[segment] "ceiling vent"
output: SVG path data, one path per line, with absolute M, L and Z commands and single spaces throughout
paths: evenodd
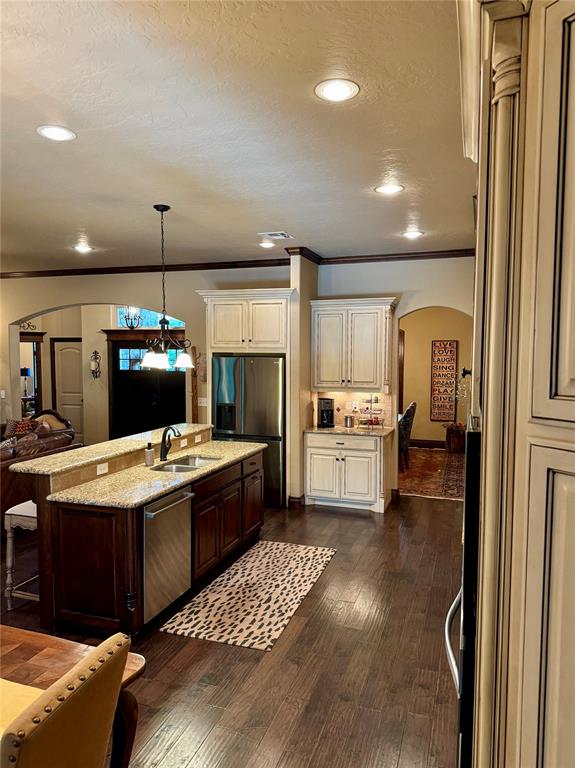
M 266 238 L 270 240 L 275 240 L 294 239 L 294 236 L 284 231 L 275 231 L 271 232 L 258 232 L 257 235 L 263 238 Z

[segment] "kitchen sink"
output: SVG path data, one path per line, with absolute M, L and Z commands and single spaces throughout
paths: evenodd
M 180 457 L 169 462 L 161 463 L 151 468 L 155 471 L 172 472 L 172 473 L 183 472 L 189 472 L 209 465 L 220 460 L 217 458 L 189 455 L 186 456 Z

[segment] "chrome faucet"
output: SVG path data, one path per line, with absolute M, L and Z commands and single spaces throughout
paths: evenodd
M 170 434 L 171 432 L 175 437 L 179 437 L 182 435 L 176 427 L 170 425 L 165 428 L 162 435 L 160 451 L 160 461 L 165 461 L 172 446 Z

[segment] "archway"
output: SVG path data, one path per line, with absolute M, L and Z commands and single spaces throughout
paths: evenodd
M 446 498 L 461 498 L 463 490 L 462 482 L 463 459 L 453 454 L 461 449 L 467 417 L 468 397 L 468 380 L 461 376 L 462 368 L 471 368 L 473 321 L 471 316 L 459 310 L 447 307 L 432 306 L 417 309 L 402 316 L 399 320 L 398 402 L 404 401 L 402 411 L 407 411 L 411 402 L 416 404 L 408 443 L 406 437 L 407 423 L 403 422 L 400 432 L 400 460 L 399 487 L 401 493 Z M 409 408 L 407 421 L 412 413 Z
M 116 341 L 125 341 L 128 333 L 133 334 L 129 343 L 120 344 L 125 359 L 115 361 L 114 366 L 122 368 L 122 376 L 133 376 L 140 367 L 137 360 L 137 348 L 145 345 L 145 337 L 154 333 L 150 329 L 157 328 L 158 310 L 140 307 L 138 312 L 142 317 L 140 328 L 132 333 L 123 327 L 123 305 L 96 303 L 84 304 L 76 303 L 60 307 L 52 307 L 21 319 L 11 325 L 11 373 L 15 379 L 21 366 L 22 338 L 32 333 L 39 338 L 41 373 L 40 387 L 29 378 L 28 385 L 35 393 L 40 389 L 41 397 L 36 401 L 37 410 L 49 408 L 70 410 L 68 417 L 74 422 L 81 441 L 89 444 L 109 439 L 112 360 L 109 356 L 113 346 L 108 336 L 114 331 Z M 181 409 L 177 421 L 192 420 L 197 409 L 197 390 L 193 373 L 174 371 L 181 382 Z M 59 388 L 63 376 L 70 374 L 75 367 L 78 386 L 66 390 L 75 392 L 77 403 L 62 403 Z M 151 416 L 147 409 L 142 408 L 144 420 L 134 431 L 149 428 L 144 419 Z M 183 328 L 183 321 L 172 317 L 172 326 Z M 94 352 L 99 359 L 97 372 L 91 358 Z M 141 384 L 149 371 L 145 370 L 136 383 Z M 74 408 L 75 418 L 70 418 Z

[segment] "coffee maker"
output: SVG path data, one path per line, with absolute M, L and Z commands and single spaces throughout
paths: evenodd
M 318 398 L 318 427 L 323 428 L 330 428 L 334 427 L 334 399 L 328 398 Z

